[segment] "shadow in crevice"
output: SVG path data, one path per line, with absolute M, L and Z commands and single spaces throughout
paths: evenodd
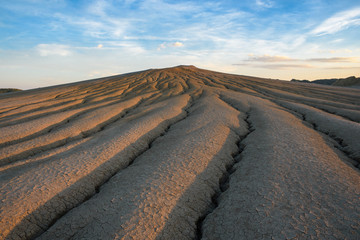
M 24 218 L 16 225 L 6 237 L 6 239 L 12 239 L 21 236 L 21 238 L 32 239 L 39 236 L 53 225 L 55 222 L 72 209 L 75 208 L 91 198 L 98 192 L 100 187 L 109 180 L 113 176 L 133 163 L 135 159 L 150 148 L 152 144 L 169 126 L 177 123 L 185 118 L 187 114 L 181 114 L 173 118 L 162 122 L 156 127 L 133 143 L 125 149 L 117 154 L 107 161 L 99 166 L 90 173 L 78 180 L 66 189 L 60 192 Z
M 241 151 L 240 142 L 244 138 L 231 131 L 225 142 L 220 150 L 208 163 L 206 168 L 201 173 L 197 175 L 194 181 L 185 191 L 179 199 L 168 216 L 167 215 L 165 225 L 157 235 L 156 240 L 169 239 L 201 239 L 202 231 L 202 224 L 204 220 L 218 205 L 220 195 L 224 193 L 229 186 L 229 179 L 236 170 L 233 166 L 241 160 L 240 151 Z

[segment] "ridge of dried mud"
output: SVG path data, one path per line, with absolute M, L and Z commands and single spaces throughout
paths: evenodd
M 360 239 L 360 90 L 336 87 L 317 86 L 213 72 L 190 66 L 179 66 L 174 68 L 156 69 L 58 86 L 0 95 L 0 239 L 254 239 Z

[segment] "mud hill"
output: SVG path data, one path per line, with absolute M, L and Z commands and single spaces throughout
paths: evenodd
M 352 76 L 347 78 L 342 78 L 336 79 L 338 78 L 328 79 L 320 79 L 312 81 L 306 80 L 299 80 L 293 79 L 290 81 L 294 82 L 311 83 L 313 83 L 326 85 L 339 86 L 356 88 L 360 88 L 360 78 L 356 78 L 355 76 Z
M 77 83 L 0 95 L 0 239 L 7 239 L 148 239 L 360 239 L 360 176 L 359 172 L 360 150 L 360 90 L 318 85 L 311 85 L 212 72 L 191 66 L 180 66 L 174 68 L 150 70 Z
M 5 93 L 9 93 L 13 92 L 22 91 L 20 89 L 12 88 L 0 88 L 0 94 Z

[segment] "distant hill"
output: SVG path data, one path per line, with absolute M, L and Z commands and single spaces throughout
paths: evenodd
M 7 93 L 11 92 L 22 91 L 21 89 L 11 88 L 0 88 L 0 94 L 3 93 Z
M 330 79 L 320 79 L 312 81 L 306 80 L 301 80 L 293 79 L 290 81 L 294 82 L 313 83 L 327 85 L 337 86 L 354 87 L 360 87 L 360 78 L 356 78 L 355 76 L 352 76 L 347 78 L 343 78 L 337 79 L 338 78 Z

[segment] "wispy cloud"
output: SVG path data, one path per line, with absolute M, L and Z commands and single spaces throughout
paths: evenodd
M 253 68 L 259 68 L 277 70 L 301 69 L 301 68 L 306 69 L 311 68 L 334 69 L 346 69 L 337 65 L 340 63 L 358 63 L 359 59 L 355 57 L 344 57 L 322 58 L 308 58 L 310 59 L 291 58 L 286 56 L 268 55 L 262 55 L 258 56 L 256 55 L 250 54 L 248 58 L 240 63 L 234 64 L 232 65 L 237 66 L 241 66 Z M 353 69 L 352 65 L 351 67 L 347 68 L 348 69 Z M 326 64 L 325 66 L 322 64 Z
M 85 35 L 96 38 L 109 39 L 117 39 L 126 35 L 126 32 L 130 29 L 136 29 L 135 25 L 138 20 L 130 18 L 116 16 L 114 17 L 108 13 L 109 9 L 116 8 L 108 2 L 104 1 L 97 1 L 93 3 L 93 4 L 86 8 L 85 14 L 79 15 L 74 15 L 63 13 L 58 13 L 54 14 L 55 19 L 73 29 L 81 32 Z
M 337 66 L 333 67 L 328 67 L 324 69 L 331 70 L 356 70 L 360 69 L 360 66 Z
M 273 69 L 277 69 L 284 70 L 298 68 L 313 68 L 314 66 L 307 64 L 270 64 L 266 65 L 267 64 L 259 66 L 259 67 L 264 68 Z
M 351 62 L 355 63 L 358 62 L 358 58 L 354 57 L 334 57 L 332 58 L 312 58 L 307 60 L 307 61 L 320 62 L 333 62 L 331 63 L 340 62 Z
M 235 66 L 245 66 L 255 68 L 276 69 L 279 70 L 287 70 L 297 68 L 313 68 L 314 66 L 307 64 L 251 64 L 243 63 L 239 63 L 237 64 L 232 64 Z
M 344 41 L 344 39 L 340 38 L 342 39 L 335 39 L 330 42 L 334 43 L 340 43 Z
M 274 6 L 274 2 L 269 0 L 256 0 L 256 5 L 263 8 L 270 8 Z
M 103 43 L 107 46 L 105 48 L 103 45 L 103 49 L 108 50 L 119 50 L 124 53 L 131 54 L 145 54 L 147 51 L 142 46 L 135 42 L 127 41 L 108 41 Z
M 171 44 L 171 46 L 176 47 L 182 47 L 184 44 L 181 42 L 175 42 Z
M 49 56 L 55 55 L 56 56 L 68 56 L 72 54 L 71 50 L 70 52 L 70 47 L 66 45 L 56 44 L 38 44 L 35 48 L 39 54 L 39 55 L 44 57 Z
M 89 5 L 87 9 L 89 13 L 100 16 L 106 16 L 106 13 L 107 9 L 111 7 L 110 3 L 106 1 L 102 0 L 98 0 Z
M 277 56 L 265 55 L 259 56 L 253 55 L 249 55 L 249 59 L 248 57 L 247 61 L 254 62 L 283 62 L 294 61 L 295 59 L 290 58 L 286 56 Z
M 186 1 L 188 2 L 183 2 L 179 1 L 171 3 L 169 1 L 157 0 L 143 0 L 140 5 L 141 9 L 146 10 L 149 14 L 153 13 L 159 17 L 159 13 L 161 14 L 160 17 L 166 17 L 170 15 L 172 16 L 181 14 L 186 13 L 190 13 L 199 12 L 204 9 L 205 6 L 206 8 L 206 4 L 197 4 L 196 2 Z
M 264 55 L 258 56 L 251 54 L 250 54 L 248 60 L 247 58 L 246 62 L 270 62 L 268 63 L 275 62 L 296 62 L 300 61 L 305 62 L 310 62 L 339 63 L 347 62 L 350 63 L 355 63 L 359 61 L 360 60 L 356 57 L 342 57 L 322 58 L 313 58 L 305 59 L 295 58 L 291 58 L 286 56 L 268 55 Z
M 177 41 L 175 42 L 165 42 L 159 45 L 157 49 L 158 50 L 164 49 L 170 47 L 181 47 L 185 45 L 181 42 Z
M 360 25 L 360 8 L 356 8 L 350 10 L 339 12 L 327 19 L 323 22 L 317 27 L 313 30 L 311 32 L 312 34 L 320 36 L 322 35 L 333 34 L 340 31 L 350 27 L 353 26 Z

